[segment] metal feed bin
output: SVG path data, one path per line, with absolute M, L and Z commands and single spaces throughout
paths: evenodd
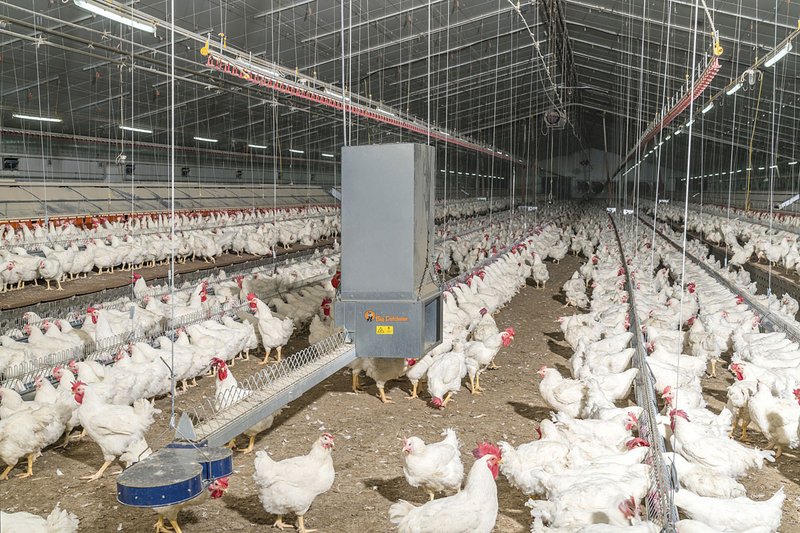
M 433 267 L 434 239 L 434 211 L 435 147 L 419 144 L 391 144 L 342 147 L 342 249 L 340 294 L 335 304 L 336 326 L 343 326 L 354 342 L 357 357 L 420 357 L 442 341 L 442 298 Z

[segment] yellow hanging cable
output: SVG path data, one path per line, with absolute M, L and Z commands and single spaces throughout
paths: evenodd
M 755 114 L 753 121 L 753 125 L 748 150 L 748 161 L 746 186 L 745 211 L 750 211 L 750 206 L 751 176 L 753 167 L 752 162 L 752 155 L 754 138 L 758 120 L 758 116 L 762 91 L 763 81 L 763 74 L 759 73 L 759 89 L 757 99 Z

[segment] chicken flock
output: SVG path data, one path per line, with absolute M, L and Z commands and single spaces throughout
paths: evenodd
M 662 240 L 652 246 L 649 236 L 620 228 L 628 263 L 624 265 L 606 215 L 564 209 L 551 212 L 548 224 L 533 228 L 512 218 L 487 229 L 455 226 L 435 250 L 437 271 L 462 275 L 448 283 L 444 294 L 443 343 L 420 359 L 359 359 L 352 367 L 354 391 L 359 391 L 362 372 L 375 381 L 380 400 L 390 402 L 384 383 L 407 377 L 412 401 L 424 396 L 434 410 L 446 409 L 463 387 L 477 396 L 501 352 L 518 336 L 513 327 L 500 327 L 493 317 L 529 282 L 545 288 L 549 277 L 545 260 L 559 261 L 571 252 L 587 260 L 563 286 L 564 301 L 577 311 L 556 321 L 572 351 L 568 364 L 570 377 L 547 365 L 538 369 L 538 391 L 553 413 L 536 425 L 537 439 L 515 446 L 501 439 L 479 443 L 472 452 L 473 463 L 465 469 L 460 439 L 453 428 L 442 428 L 442 440 L 429 443 L 410 435 L 398 447 L 398 468 L 407 482 L 409 496 L 424 493 L 427 503 L 393 502 L 386 518 L 401 533 L 480 533 L 494 531 L 499 510 L 496 480 L 500 474 L 527 498 L 532 532 L 660 532 L 643 509 L 654 504 L 653 463 L 672 465 L 682 488 L 673 497 L 683 517 L 677 524 L 678 532 L 776 532 L 782 524 L 783 490 L 762 501 L 750 499 L 738 479 L 800 445 L 800 347 L 782 333 L 761 333 L 759 317 L 742 300 L 689 261 L 682 276 L 682 256 Z M 98 305 L 87 311 L 82 327 L 74 327 L 69 320 L 28 317 L 27 342 L 36 347 L 40 338 L 72 340 L 77 354 L 83 347 L 129 332 L 152 337 L 152 342 L 125 343 L 105 360 L 82 356 L 8 382 L 0 391 L 0 458 L 8 465 L 4 477 L 24 458 L 30 476 L 35 458 L 52 443 L 67 446 L 83 437 L 72 432 L 78 427 L 101 448 L 104 463 L 90 479 L 100 478 L 116 458 L 127 466 L 150 453 L 144 436 L 160 412 L 146 399 L 168 395 L 171 372 L 185 391 L 209 371 L 213 375 L 217 408 L 222 409 L 252 393 L 235 379 L 235 361 L 261 346 L 267 362 L 274 348 L 277 360 L 293 333 L 307 328 L 311 344 L 336 333 L 333 314 L 338 253 L 312 255 L 272 272 L 262 271 L 231 279 L 222 273 L 183 291 L 178 301 L 160 302 L 140 279 L 133 284 L 142 298 L 122 303 L 118 316 Z M 303 456 L 276 458 L 263 450 L 255 453 L 253 483 L 265 512 L 275 517 L 274 525 L 282 530 L 295 515 L 298 531 L 307 532 L 305 519 L 315 499 L 335 486 L 335 436 L 325 430 Z M 730 353 L 735 380 L 728 390 L 727 407 L 717 414 L 708 408 L 702 381 L 715 373 Z M 652 377 L 661 409 L 653 428 L 644 421 L 646 413 L 632 402 L 633 385 Z M 65 524 L 41 531 L 76 531 L 78 519 L 58 507 L 47 517 L 4 515 L 2 519 Z M 177 508 L 160 508 L 156 531 L 180 531 Z M 166 310 L 181 305 L 186 317 L 209 315 L 168 330 Z M 763 433 L 772 449 L 762 450 L 741 444 L 748 429 Z M 257 435 L 273 425 L 271 416 L 245 432 L 250 442 L 240 451 L 253 453 Z M 37 390 L 35 401 L 23 401 L 12 385 L 22 386 L 32 377 Z M 647 355 L 640 352 L 630 306 L 633 295 Z M 226 478 L 209 487 L 203 497 L 222 498 L 229 485 Z M 34 361 L 53 354 L 54 343 L 24 356 Z M 175 364 L 171 370 L 161 361 L 175 347 Z M 630 273 L 633 294 L 627 292 L 625 266 Z

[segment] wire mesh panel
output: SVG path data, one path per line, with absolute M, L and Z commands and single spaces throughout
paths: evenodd
M 355 359 L 355 351 L 351 345 L 345 343 L 345 332 L 340 332 L 284 359 L 241 381 L 238 386 L 229 388 L 189 411 L 196 424 L 192 440 L 205 441 L 211 446 L 226 443 L 273 413 Z
M 644 462 L 650 467 L 650 485 L 645 498 L 645 507 L 648 519 L 662 527 L 662 531 L 668 532 L 675 531 L 674 525 L 677 520 L 677 511 L 672 502 L 671 494 L 674 489 L 672 479 L 671 471 L 664 461 L 665 445 L 664 440 L 658 429 L 657 414 L 658 416 L 657 397 L 655 390 L 655 380 L 646 359 L 647 355 L 640 323 L 638 317 L 635 292 L 627 262 L 627 256 L 613 216 L 609 215 L 615 234 L 625 275 L 625 288 L 629 296 L 630 329 L 634 334 L 632 345 L 635 350 L 632 362 L 639 371 L 634 382 L 634 390 L 637 405 L 643 409 L 639 422 L 639 436 L 647 441 L 650 445 Z

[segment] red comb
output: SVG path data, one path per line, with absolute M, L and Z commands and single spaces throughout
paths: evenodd
M 501 450 L 495 445 L 489 442 L 485 441 L 477 445 L 477 448 L 472 451 L 473 456 L 478 459 L 486 455 L 495 455 L 498 459 L 502 457 Z
M 75 393 L 80 386 L 84 386 L 86 385 L 84 382 L 80 381 L 75 381 L 72 385 L 72 392 Z
M 229 481 L 228 477 L 224 477 L 222 478 L 218 478 L 216 481 L 218 485 L 224 488 L 228 488 L 229 482 Z

